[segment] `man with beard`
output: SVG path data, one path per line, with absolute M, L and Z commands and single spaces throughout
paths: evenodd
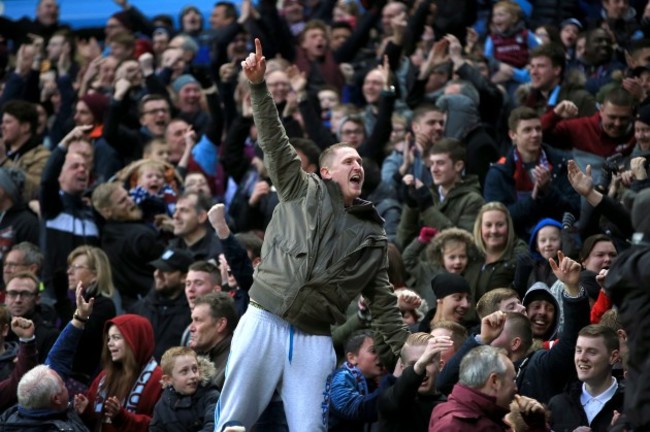
M 148 263 L 159 257 L 164 249 L 164 244 L 154 228 L 142 222 L 142 212 L 135 204 L 124 187 L 118 183 L 106 183 L 97 187 L 92 194 L 93 206 L 105 221 L 102 232 L 101 247 L 106 253 L 111 264 L 114 285 L 121 295 L 123 307 L 127 309 L 148 292 L 153 283 L 153 269 Z
M 154 288 L 143 298 L 138 301 L 132 308 L 132 312 L 148 319 L 153 327 L 155 344 L 154 357 L 159 362 L 166 349 L 179 345 L 184 329 L 191 323 L 191 313 L 186 296 L 184 295 L 185 281 L 189 267 L 193 261 L 192 255 L 187 251 L 176 249 L 166 249 L 160 258 L 150 263 L 155 267 L 154 275 Z

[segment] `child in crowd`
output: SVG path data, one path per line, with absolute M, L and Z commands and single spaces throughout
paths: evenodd
M 163 394 L 155 407 L 153 417 L 150 424 L 150 432 L 175 430 L 191 432 L 196 431 L 212 432 L 214 428 L 214 411 L 219 395 L 218 389 L 211 381 L 216 372 L 214 366 L 209 360 L 199 357 L 192 348 L 179 346 L 168 349 L 161 358 Z
M 177 196 L 176 192 L 172 187 L 165 179 L 165 166 L 160 162 L 149 159 L 142 162 L 137 168 L 137 184 L 129 190 L 129 194 L 137 205 L 143 210 L 143 219 L 147 222 L 153 222 L 156 215 L 163 214 L 172 217 L 174 213 Z
M 168 142 L 163 139 L 156 138 L 150 141 L 144 146 L 143 151 L 143 159 L 149 159 L 157 161 L 165 162 L 169 162 L 170 154 L 170 146 Z
M 523 12 L 517 3 L 510 1 L 499 1 L 493 7 L 491 30 L 485 42 L 484 56 L 491 57 L 514 68 L 513 80 L 519 82 L 527 82 L 525 68 L 527 64 L 530 50 L 538 46 L 540 42 L 532 31 L 526 28 L 523 18 Z
M 362 331 L 352 335 L 345 345 L 346 359 L 341 367 L 333 374 L 329 383 L 329 391 L 326 396 L 330 408 L 329 421 L 329 431 L 359 431 L 366 430 L 367 426 L 377 421 L 377 402 L 379 394 L 378 383 L 385 372 L 375 348 L 372 332 Z

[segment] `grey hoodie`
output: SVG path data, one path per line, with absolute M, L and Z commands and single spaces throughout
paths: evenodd
M 532 301 L 540 298 L 553 304 L 555 308 L 555 312 L 553 321 L 547 333 L 543 338 L 544 341 L 552 341 L 559 336 L 560 318 L 562 314 L 562 310 L 560 304 L 547 285 L 542 282 L 536 282 L 528 289 L 523 299 L 523 305 L 527 308 Z

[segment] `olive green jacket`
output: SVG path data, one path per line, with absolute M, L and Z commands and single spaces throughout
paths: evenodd
M 396 298 L 388 279 L 387 238 L 382 226 L 382 221 L 371 203 L 361 200 L 346 209 L 339 184 L 321 179 L 316 174 L 308 174 L 301 169 L 300 159 L 288 139 L 265 83 L 251 86 L 251 97 L 259 144 L 264 152 L 264 162 L 280 201 L 267 228 L 261 256 L 262 260 L 255 272 L 250 294 L 251 299 L 306 333 L 324 335 L 330 335 L 330 325 L 345 322 L 347 305 L 360 293 L 364 295 L 373 318 L 372 325 L 396 354 L 408 335 L 398 310 Z
M 440 231 L 447 228 L 455 227 L 464 229 L 471 233 L 479 211 L 485 202 L 481 193 L 480 184 L 476 175 L 469 175 L 462 178 L 448 193 L 441 203 L 437 190 L 433 190 L 434 205 L 427 208 L 421 214 L 418 209 L 407 206 L 403 207 L 402 216 L 398 229 L 396 240 L 398 247 L 403 251 L 418 234 L 421 227 L 426 226 L 433 227 Z

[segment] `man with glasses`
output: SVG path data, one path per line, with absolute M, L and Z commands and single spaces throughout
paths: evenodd
M 129 110 L 128 101 L 124 100 L 129 88 L 122 88 L 121 91 L 116 91 L 109 105 L 103 131 L 104 137 L 111 145 L 115 147 L 127 163 L 141 158 L 144 146 L 148 142 L 155 138 L 163 138 L 167 127 L 170 122 L 170 107 L 166 98 L 159 94 L 150 94 L 141 99 L 137 108 L 139 119 L 140 129 L 129 128 L 127 120 Z
M 33 273 L 27 272 L 18 272 L 7 282 L 5 303 L 12 317 L 20 317 L 29 319 L 34 323 L 35 331 L 36 345 L 39 359 L 39 363 L 43 363 L 48 355 L 50 349 L 58 337 L 58 330 L 54 327 L 53 323 L 44 312 L 39 304 L 40 297 L 39 292 L 40 281 Z M 13 332 L 9 332 L 6 341 L 17 341 L 18 337 Z
M 3 285 L 6 286 L 11 278 L 17 273 L 27 271 L 33 274 L 39 274 L 43 263 L 43 255 L 35 244 L 26 241 L 14 245 L 4 258 L 3 265 Z M 4 303 L 5 299 L 4 291 L 0 293 L 0 301 Z

